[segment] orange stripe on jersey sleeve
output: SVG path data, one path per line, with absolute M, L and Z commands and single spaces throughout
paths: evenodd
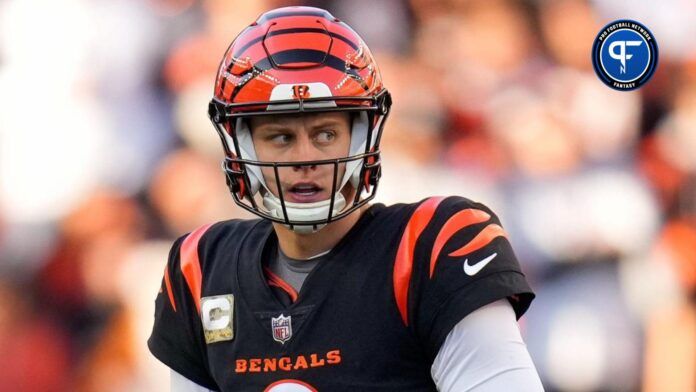
M 444 200 L 444 197 L 435 197 L 427 200 L 418 207 L 411 217 L 402 235 L 395 260 L 393 275 L 394 294 L 399 312 L 405 325 L 408 325 L 408 296 L 409 288 L 413 267 L 413 261 L 416 244 L 419 237 L 432 218 L 438 205 Z
M 198 243 L 205 232 L 209 229 L 212 224 L 208 224 L 197 229 L 188 235 L 181 245 L 181 270 L 183 274 L 191 293 L 198 312 L 200 313 L 200 307 L 202 284 L 201 266 L 198 254 Z
M 165 267 L 164 275 L 164 279 L 166 288 L 170 303 L 173 308 L 175 312 L 177 311 L 176 304 L 172 289 L 171 282 L 169 274 L 169 268 L 167 264 Z
M 443 226 L 438 234 L 433 247 L 431 255 L 429 276 L 432 278 L 439 255 L 444 246 L 451 237 L 459 231 L 469 226 L 486 221 L 490 219 L 490 215 L 484 211 L 477 209 L 464 209 L 453 215 Z
M 507 237 L 506 233 L 502 227 L 496 224 L 490 224 L 477 234 L 475 238 L 462 247 L 449 254 L 449 255 L 454 257 L 466 255 L 479 249 L 487 245 L 497 237 Z

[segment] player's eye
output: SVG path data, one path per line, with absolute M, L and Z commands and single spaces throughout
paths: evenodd
M 267 136 L 267 140 L 272 143 L 278 145 L 285 145 L 289 144 L 292 140 L 292 135 L 287 133 L 274 133 Z
M 336 134 L 335 131 L 331 130 L 322 130 L 315 135 L 314 139 L 319 143 L 324 144 L 332 142 L 336 138 Z

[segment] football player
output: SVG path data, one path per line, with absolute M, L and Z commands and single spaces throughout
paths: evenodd
M 219 67 L 209 114 L 224 147 L 223 168 L 234 202 L 262 219 L 225 221 L 206 225 L 175 241 L 165 271 L 148 348 L 172 370 L 172 390 L 183 391 L 466 391 L 542 391 L 541 383 L 520 335 L 517 320 L 527 309 L 534 296 L 523 275 L 499 220 L 487 206 L 461 197 L 432 197 L 417 203 L 388 206 L 367 203 L 375 196 L 380 177 L 380 137 L 392 103 L 369 48 L 350 27 L 321 8 L 290 7 L 269 11 L 241 32 L 229 47 Z

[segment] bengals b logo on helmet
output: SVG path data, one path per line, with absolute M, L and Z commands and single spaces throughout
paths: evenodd
M 310 97 L 309 88 L 309 86 L 305 85 L 295 85 L 292 87 L 293 95 L 293 99 L 306 99 Z

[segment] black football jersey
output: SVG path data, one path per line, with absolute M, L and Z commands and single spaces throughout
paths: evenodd
M 270 222 L 265 220 L 232 220 L 205 226 L 177 240 L 172 248 L 156 304 L 154 329 L 148 343 L 151 352 L 166 365 L 194 382 L 213 390 L 234 391 L 436 391 L 430 374 L 431 364 L 449 332 L 464 317 L 479 307 L 507 297 L 519 318 L 527 309 L 534 296 L 526 281 L 499 220 L 487 206 L 459 197 L 433 197 L 416 204 L 373 205 L 307 277 L 299 293 L 276 276 L 264 270 L 263 260 L 271 256 L 277 240 Z

